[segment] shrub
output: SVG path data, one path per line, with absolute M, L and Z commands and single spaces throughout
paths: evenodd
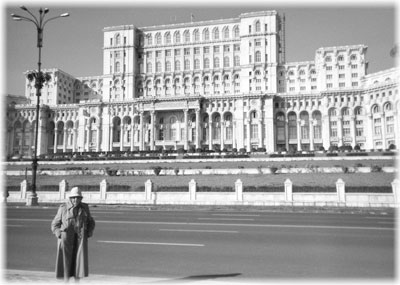
M 329 147 L 329 151 L 332 151 L 330 152 L 334 151 L 338 151 L 339 149 L 337 145 L 332 145 Z
M 174 171 L 175 175 L 178 175 L 179 171 L 180 171 L 179 168 L 175 168 Z
M 396 148 L 395 144 L 390 144 L 389 149 L 390 150 L 395 150 Z
M 382 167 L 378 165 L 372 165 L 371 168 L 371 172 L 381 172 L 382 171 Z
M 320 146 L 319 149 L 319 151 L 325 151 L 325 148 L 322 146 Z
M 162 169 L 160 166 L 154 166 L 156 167 L 152 167 L 154 173 L 157 177 L 159 175 Z
M 245 148 L 240 148 L 239 150 L 240 154 L 241 152 L 242 154 L 247 152 Z

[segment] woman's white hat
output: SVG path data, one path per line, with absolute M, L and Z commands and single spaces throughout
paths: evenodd
M 81 198 L 83 197 L 81 191 L 78 187 L 73 187 L 70 192 L 68 197 L 70 198 L 75 197 L 81 197 Z

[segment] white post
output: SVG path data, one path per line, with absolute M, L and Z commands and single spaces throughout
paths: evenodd
M 145 196 L 146 200 L 151 200 L 152 196 L 152 182 L 150 179 L 145 182 Z
M 68 182 L 66 180 L 62 180 L 59 185 L 59 198 L 60 200 L 64 200 L 65 198 L 65 194 L 68 190 Z
M 292 186 L 293 186 L 291 181 L 290 179 L 286 179 L 284 183 L 285 194 L 285 198 L 286 202 L 293 202 L 293 195 Z
M 195 201 L 196 199 L 197 182 L 193 179 L 189 182 L 189 191 L 190 201 Z
M 392 190 L 394 198 L 395 204 L 398 205 L 400 201 L 399 202 L 400 198 L 400 181 L 399 179 L 395 179 L 391 184 L 392 186 Z
M 108 186 L 108 182 L 107 183 L 106 179 L 105 179 L 100 182 L 100 200 L 106 200 L 106 195 Z
M 20 191 L 21 195 L 20 198 L 23 199 L 27 198 L 26 197 L 26 195 L 28 184 L 27 180 L 23 180 L 20 185 L 21 193 Z
M 341 203 L 346 203 L 345 190 L 345 182 L 341 179 L 339 178 L 336 183 L 336 187 L 338 198 L 338 202 Z
M 235 189 L 237 200 L 238 201 L 243 201 L 243 184 L 241 180 L 239 178 L 235 183 Z

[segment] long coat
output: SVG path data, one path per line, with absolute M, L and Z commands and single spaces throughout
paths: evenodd
M 56 278 L 63 278 L 67 279 L 70 277 L 82 278 L 88 276 L 88 237 L 92 236 L 95 226 L 95 222 L 90 213 L 88 205 L 81 202 L 75 211 L 75 218 L 74 215 L 74 208 L 71 202 L 68 201 L 60 206 L 57 213 L 51 224 L 51 229 L 52 231 L 58 239 L 57 247 L 56 268 Z

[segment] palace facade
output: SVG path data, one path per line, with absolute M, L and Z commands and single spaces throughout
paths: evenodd
M 103 28 L 103 74 L 99 76 L 75 77 L 59 69 L 44 70 L 52 76 L 41 91 L 38 140 L 38 154 L 72 152 L 137 151 L 167 149 L 247 149 L 264 149 L 268 152 L 283 151 L 310 151 L 342 145 L 358 146 L 362 149 L 383 149 L 399 145 L 399 119 L 398 68 L 367 75 L 368 62 L 366 58 L 367 46 L 361 45 L 326 47 L 316 50 L 314 60 L 303 62 L 285 62 L 285 18 L 274 10 L 241 14 L 237 18 L 147 27 L 140 28 L 132 25 Z M 36 84 L 26 79 L 26 102 L 17 102 L 11 98 L 7 107 L 6 150 L 8 156 L 16 155 L 31 156 L 34 148 L 36 109 Z

